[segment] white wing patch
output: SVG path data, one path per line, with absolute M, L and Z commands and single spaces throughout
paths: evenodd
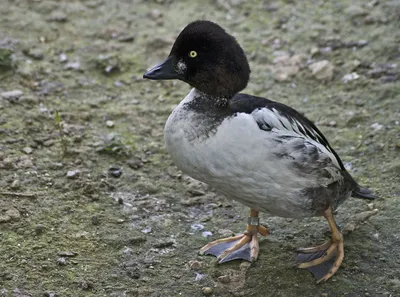
M 299 137 L 303 138 L 314 145 L 322 152 L 329 156 L 333 163 L 337 168 L 341 168 L 339 162 L 329 146 L 326 143 L 320 135 L 312 127 L 304 125 L 294 118 L 290 117 L 283 116 L 279 111 L 274 108 L 271 109 L 267 108 L 260 108 L 262 109 L 255 110 L 252 115 L 258 124 L 261 129 L 268 130 L 278 133 L 284 136 L 292 136 Z

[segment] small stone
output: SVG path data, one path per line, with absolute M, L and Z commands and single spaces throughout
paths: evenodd
M 374 131 L 378 131 L 382 129 L 384 126 L 378 123 L 375 123 L 370 126 Z
M 35 233 L 38 235 L 42 234 L 44 232 L 45 228 L 43 224 L 37 224 L 35 228 Z
M 93 215 L 91 218 L 91 221 L 93 225 L 99 225 L 100 223 L 99 217 L 97 215 Z
M 356 72 L 352 72 L 352 73 L 347 74 L 343 76 L 342 81 L 345 83 L 349 83 L 347 82 L 352 81 L 358 79 L 360 77 Z
M 358 68 L 361 64 L 361 62 L 360 61 L 355 59 L 356 60 L 352 60 L 346 63 L 344 66 L 348 71 L 353 71 Z
M 53 11 L 47 19 L 47 21 L 54 22 L 66 22 L 67 20 L 67 15 L 62 11 Z
M 59 61 L 62 63 L 64 63 L 68 61 L 68 58 L 65 53 L 61 53 L 59 56 Z
M 79 70 L 81 67 L 80 62 L 76 61 L 74 62 L 70 62 L 65 65 L 64 69 L 67 70 Z
M 108 170 L 108 175 L 112 177 L 118 178 L 122 175 L 123 171 L 123 169 L 121 167 L 117 166 L 110 166 L 110 168 Z
M 141 230 L 141 232 L 147 234 L 151 232 L 152 230 L 152 228 L 151 227 L 147 227 L 147 228 Z
M 58 256 L 65 257 L 74 257 L 78 255 L 78 253 L 77 252 L 65 251 L 61 251 L 57 253 Z
M 118 204 L 120 204 L 120 205 L 124 204 L 124 201 L 122 197 L 118 197 L 118 201 L 117 199 Z
M 135 38 L 135 35 L 122 35 L 120 36 L 119 36 L 117 40 L 120 42 L 133 42 Z
M 54 170 L 58 169 L 62 169 L 64 166 L 64 164 L 60 162 L 52 162 L 49 166 L 49 168 Z
M 202 267 L 202 263 L 200 261 L 192 260 L 190 261 L 189 262 L 189 267 L 193 270 L 198 270 Z
M 374 203 L 371 203 L 367 204 L 368 209 L 370 210 L 374 210 L 375 208 L 375 207 Z
M 200 231 L 204 229 L 204 225 L 197 223 L 191 225 L 191 229 L 195 231 Z
M 20 182 L 17 178 L 16 180 L 14 180 L 10 186 L 11 189 L 15 190 L 20 188 Z
M 151 10 L 148 14 L 148 15 L 151 19 L 156 20 L 161 17 L 163 16 L 163 14 L 160 10 L 156 9 Z
M 54 145 L 55 141 L 53 139 L 49 139 L 49 140 L 43 142 L 43 146 L 46 147 L 50 147 Z
M 289 81 L 292 77 L 300 71 L 300 69 L 302 57 L 299 55 L 290 56 L 286 55 L 282 55 L 275 58 L 274 63 L 275 64 L 273 68 L 274 79 L 279 82 Z
M 205 192 L 201 190 L 195 189 L 189 189 L 188 192 L 190 195 L 194 197 L 201 196 L 205 195 Z
M 199 197 L 196 197 L 192 198 L 187 198 L 189 199 L 182 198 L 180 201 L 181 205 L 186 206 L 191 206 L 199 204 L 201 204 L 201 199 Z
M 364 19 L 364 24 L 369 25 L 374 24 L 375 22 L 374 16 L 373 18 L 371 15 L 367 15 Z
M 17 209 L 13 207 L 9 209 L 5 212 L 5 215 L 9 217 L 13 220 L 16 221 L 20 219 L 21 215 L 18 209 Z
M 33 167 L 33 163 L 31 159 L 30 160 L 28 156 L 21 156 L 21 161 L 20 159 L 17 165 L 18 168 L 31 168 Z
M 316 79 L 321 80 L 330 80 L 334 77 L 333 76 L 334 67 L 332 63 L 326 60 L 321 60 L 323 61 L 316 62 L 309 65 L 309 68 Z
M 128 159 L 127 163 L 129 167 L 136 170 L 144 166 L 144 165 L 141 159 L 139 158 L 133 158 L 129 160 Z
M 77 169 L 78 170 L 72 170 L 67 172 L 67 178 L 71 179 L 75 179 L 79 177 L 81 173 L 81 171 Z
M 203 233 L 202 231 L 202 236 L 205 237 L 209 237 L 213 235 L 212 232 L 208 231 L 204 231 Z
M 329 122 L 328 125 L 332 127 L 336 127 L 337 126 L 337 122 L 333 120 Z
M 310 53 L 311 57 L 312 57 L 320 52 L 319 48 L 318 47 L 314 47 L 310 49 Z
M 60 257 L 56 259 L 56 264 L 60 266 L 64 266 L 67 265 L 67 261 L 66 258 L 62 257 Z
M 114 127 L 114 122 L 110 120 L 109 120 L 107 121 L 106 122 L 106 126 L 110 128 Z
M 0 93 L 0 97 L 1 97 L 6 100 L 16 100 L 20 98 L 23 94 L 23 91 L 19 90 L 11 90 L 13 91 L 9 91 Z
M 173 246 L 175 243 L 175 242 L 171 240 L 166 240 L 168 241 L 160 241 L 153 244 L 153 247 L 158 248 L 165 248 Z
M 11 219 L 12 218 L 7 215 L 1 215 L 0 213 L 0 223 L 6 223 L 10 221 Z
M 218 281 L 224 284 L 226 284 L 230 282 L 231 281 L 229 276 L 227 275 L 222 275 L 224 276 L 219 276 L 218 279 Z
M 35 48 L 29 48 L 31 49 L 27 49 L 23 50 L 23 53 L 27 56 L 36 60 L 43 60 L 44 56 L 43 51 L 41 49 Z
M 203 287 L 202 290 L 204 295 L 208 296 L 212 294 L 213 293 L 213 289 L 210 287 Z
M 29 147 L 26 147 L 22 149 L 24 153 L 25 152 L 27 154 L 31 154 L 33 151 L 33 149 Z
M 223 237 L 228 237 L 233 235 L 234 233 L 234 232 L 228 229 L 219 229 L 218 231 L 218 235 L 219 234 Z
M 366 10 L 360 6 L 356 5 L 351 5 L 345 9 L 344 12 L 346 14 L 353 18 L 356 17 L 364 16 L 368 14 L 367 10 Z

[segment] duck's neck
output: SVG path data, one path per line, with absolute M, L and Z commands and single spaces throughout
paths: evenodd
M 219 107 L 224 107 L 228 105 L 233 96 L 217 96 L 208 94 L 201 91 L 195 88 L 194 89 L 193 91 L 195 92 L 194 97 L 196 97 L 198 98 L 206 104 L 210 106 Z

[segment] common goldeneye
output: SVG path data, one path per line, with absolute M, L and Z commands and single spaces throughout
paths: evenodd
M 334 220 L 333 211 L 349 197 L 372 199 L 376 198 L 370 190 L 360 187 L 347 171 L 338 155 L 332 148 L 325 137 L 311 121 L 295 110 L 283 104 L 264 98 L 241 93 L 249 81 L 250 69 L 246 56 L 236 40 L 217 24 L 209 21 L 195 21 L 186 26 L 177 38 L 167 59 L 144 74 L 144 78 L 155 80 L 178 79 L 194 87 L 173 111 L 165 125 L 165 142 L 167 150 L 178 168 L 188 175 L 210 185 L 219 192 L 249 207 L 250 214 L 244 234 L 214 241 L 201 248 L 200 253 L 216 255 L 220 264 L 237 258 L 255 262 L 259 253 L 258 233 L 265 236 L 269 233 L 268 229 L 260 224 L 258 216 L 260 211 L 271 215 L 292 218 L 325 216 L 332 232 L 331 241 L 316 247 L 297 249 L 297 267 L 309 269 L 319 281 L 329 279 L 338 269 L 344 258 L 343 237 Z

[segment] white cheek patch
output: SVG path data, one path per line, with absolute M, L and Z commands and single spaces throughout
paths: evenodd
M 177 64 L 177 69 L 178 73 L 182 74 L 186 71 L 187 67 L 187 66 L 183 61 L 179 61 Z

